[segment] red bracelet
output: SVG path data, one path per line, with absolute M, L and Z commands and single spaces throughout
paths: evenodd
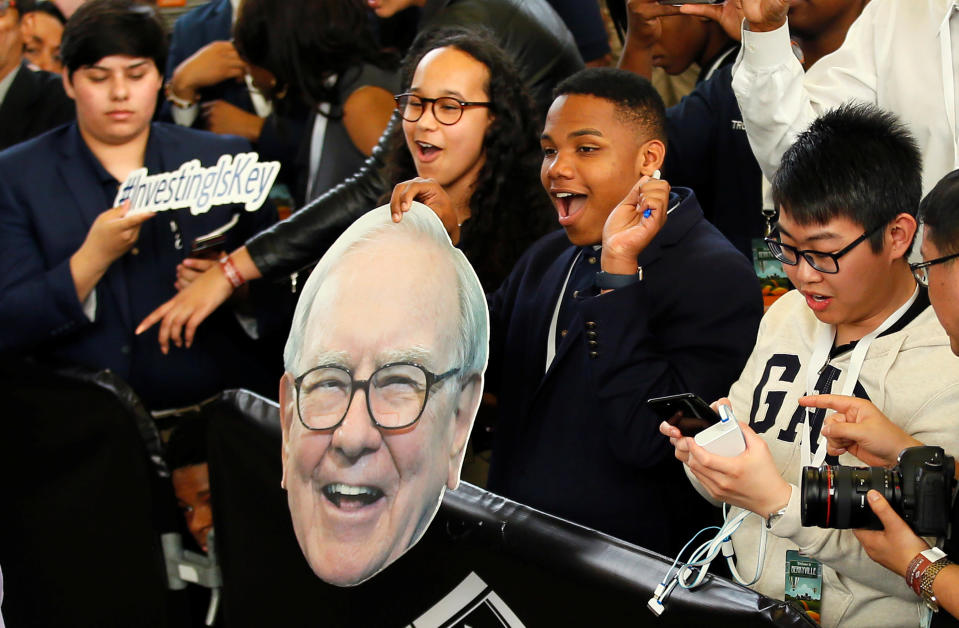
M 230 256 L 227 255 L 219 259 L 219 262 L 221 269 L 233 288 L 233 289 L 237 289 L 245 283 L 245 279 L 239 271 Z
M 947 556 L 940 548 L 930 548 L 920 553 L 912 560 L 907 568 L 905 576 L 907 585 L 911 587 L 918 596 L 923 597 L 923 589 L 922 584 L 923 576 L 930 567 Z
M 933 563 L 920 552 L 910 563 L 906 571 L 905 577 L 907 585 L 912 588 L 917 596 L 921 595 L 920 587 L 922 576 L 925 570 Z

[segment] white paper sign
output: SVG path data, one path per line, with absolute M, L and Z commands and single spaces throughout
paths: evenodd
M 243 203 L 247 211 L 256 211 L 266 199 L 280 169 L 279 162 L 258 162 L 258 153 L 251 152 L 234 155 L 221 155 L 214 166 L 204 168 L 196 158 L 183 164 L 175 171 L 148 175 L 146 167 L 133 171 L 119 187 L 114 206 L 119 206 L 128 198 L 131 202 L 130 214 L 150 211 L 155 212 L 189 207 L 193 215 L 205 213 L 214 205 Z

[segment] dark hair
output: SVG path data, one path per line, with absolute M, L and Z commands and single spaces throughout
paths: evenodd
M 959 170 L 955 170 L 943 177 L 921 202 L 919 208 L 919 217 L 928 229 L 926 236 L 935 246 L 942 255 L 948 255 L 959 251 Z
M 166 459 L 168 468 L 172 471 L 183 467 L 206 463 L 208 458 L 207 451 L 207 435 L 208 421 L 196 413 L 186 413 L 171 432 L 166 448 Z
M 785 153 L 772 183 L 773 198 L 776 205 L 789 213 L 790 218 L 801 225 L 824 224 L 835 218 L 845 217 L 862 226 L 867 233 L 881 228 L 901 213 L 916 215 L 921 195 L 921 156 L 914 138 L 893 114 L 868 104 L 845 104 L 824 114 L 812 123 Z M 883 232 L 877 231 L 869 239 L 873 252 L 881 251 L 883 244 Z
M 31 8 L 24 10 L 24 14 L 28 13 L 39 12 L 46 13 L 58 21 L 63 26 L 66 22 L 66 18 L 57 6 L 49 0 L 40 0 Z M 20 0 L 22 5 L 23 0 Z
M 17 11 L 18 19 L 22 19 L 23 16 L 35 10 L 36 10 L 35 1 L 33 0 L 17 0 L 15 4 L 12 8 Z
M 485 289 L 492 292 L 505 277 L 524 250 L 539 237 L 557 226 L 538 176 L 542 156 L 539 144 L 541 121 L 534 112 L 532 100 L 513 62 L 496 44 L 485 29 L 449 27 L 423 32 L 413 43 L 403 63 L 401 75 L 403 91 L 409 90 L 416 67 L 427 53 L 438 48 L 451 47 L 464 52 L 486 66 L 489 71 L 489 80 L 486 86 L 492 119 L 484 138 L 485 161 L 478 175 L 470 200 L 471 217 L 463 226 L 459 246 L 473 265 Z M 406 145 L 401 124 L 397 123 L 387 160 L 389 181 L 397 183 L 417 176 L 413 159 Z
M 65 25 L 60 51 L 61 58 L 71 77 L 77 69 L 94 64 L 106 56 L 115 55 L 152 58 L 158 72 L 163 73 L 167 54 L 167 45 L 164 31 L 152 7 L 132 0 L 89 0 L 81 4 Z
M 665 106 L 659 94 L 648 79 L 631 72 L 615 68 L 586 68 L 563 80 L 554 90 L 554 99 L 567 94 L 592 96 L 606 100 L 614 104 L 617 115 L 625 122 L 638 124 L 651 138 L 666 141 L 666 121 Z
M 336 74 L 340 81 L 347 71 L 367 63 L 388 69 L 396 66 L 395 57 L 381 51 L 372 34 L 368 10 L 362 0 L 244 0 L 234 27 L 234 43 L 238 52 L 247 62 L 266 69 L 276 77 L 278 85 L 289 87 L 292 97 L 299 98 L 312 109 L 322 102 L 340 105 L 336 82 L 329 79 Z

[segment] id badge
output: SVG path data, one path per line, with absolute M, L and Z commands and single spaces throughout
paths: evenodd
M 819 624 L 820 620 L 822 593 L 822 563 L 815 559 L 803 556 L 796 550 L 788 550 L 786 554 L 785 569 L 785 601 L 805 612 L 815 621 Z

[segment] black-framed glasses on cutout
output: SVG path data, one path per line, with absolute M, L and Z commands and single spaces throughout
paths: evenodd
M 839 272 L 839 258 L 845 255 L 876 232 L 886 225 L 880 225 L 864 233 L 844 248 L 834 253 L 825 252 L 809 249 L 802 250 L 784 243 L 774 237 L 768 237 L 764 239 L 767 246 L 774 257 L 782 263 L 792 266 L 798 265 L 801 256 L 815 270 L 828 274 L 835 274 Z
M 466 107 L 491 107 L 493 102 L 463 101 L 453 97 L 426 98 L 410 93 L 394 95 L 394 100 L 402 118 L 409 122 L 416 122 L 421 118 L 426 109 L 426 104 L 430 105 L 433 116 L 436 121 L 447 126 L 456 124 L 461 118 Z
M 298 416 L 302 425 L 309 430 L 322 431 L 336 429 L 345 418 L 357 390 L 363 390 L 366 394 L 367 410 L 374 425 L 385 430 L 400 430 L 411 426 L 418 421 L 429 399 L 431 390 L 443 381 L 459 372 L 460 368 L 454 368 L 438 375 L 417 364 L 409 362 L 397 362 L 384 365 L 375 370 L 367 380 L 355 380 L 350 369 L 335 365 L 323 365 L 312 368 L 295 379 L 296 399 Z
M 910 264 L 910 268 L 917 282 L 924 287 L 928 287 L 928 268 L 954 259 L 959 258 L 959 253 L 955 253 L 919 263 Z

